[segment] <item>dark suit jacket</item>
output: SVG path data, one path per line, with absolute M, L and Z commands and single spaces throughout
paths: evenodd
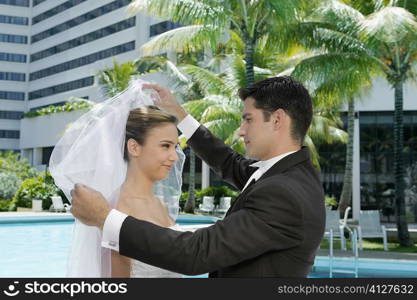
M 121 228 L 119 249 L 121 254 L 155 266 L 184 274 L 193 275 L 210 272 L 210 277 L 306 277 L 309 273 L 324 232 L 325 220 L 324 194 L 318 175 L 311 163 L 308 148 L 304 148 L 280 160 L 253 184 L 243 191 L 235 201 L 223 220 L 217 221 L 214 225 L 191 232 L 180 232 L 158 226 L 148 222 L 136 219 L 130 216 L 126 218 Z M 199 157 L 205 161 L 225 180 L 241 190 L 256 168 L 250 167 L 255 161 L 245 158 L 228 147 L 220 140 L 215 137 L 201 125 L 188 142 Z

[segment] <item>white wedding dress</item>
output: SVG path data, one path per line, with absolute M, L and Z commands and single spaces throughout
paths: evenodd
M 150 265 L 134 259 L 131 259 L 131 268 L 130 277 L 133 278 L 181 278 L 183 274 L 176 273 Z M 113 209 L 116 204 L 120 194 L 120 186 L 112 195 L 110 198 L 110 202 L 113 206 Z M 185 231 L 179 224 L 175 224 L 167 228 L 179 231 Z
M 177 273 L 156 267 L 142 262 L 137 260 L 131 259 L 131 268 L 130 277 L 133 278 L 180 278 L 184 275 Z M 183 229 L 177 224 L 167 228 L 181 231 Z

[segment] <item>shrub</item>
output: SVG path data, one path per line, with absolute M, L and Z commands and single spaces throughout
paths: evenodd
M 196 193 L 196 200 L 198 199 L 201 203 L 204 196 L 214 196 L 214 203 L 215 205 L 219 204 L 221 196 L 222 197 L 231 197 L 233 202 L 237 197 L 238 197 L 239 193 L 238 191 L 234 191 L 228 187 L 226 186 L 221 186 L 217 187 L 209 187 L 201 190 L 197 190 Z
M 49 173 L 45 176 L 40 176 L 32 178 L 25 180 L 20 187 L 13 198 L 10 204 L 10 210 L 15 210 L 19 207 L 26 207 L 30 208 L 32 205 L 32 199 L 36 199 L 43 200 L 43 209 L 49 209 L 52 203 L 51 196 L 58 194 L 59 189 L 54 185 L 53 180 Z
M 8 172 L 0 172 L 0 199 L 11 200 L 20 186 L 21 185 L 22 181 L 16 174 Z
M 31 167 L 26 159 L 20 159 L 20 155 L 11 151 L 0 151 L 0 173 L 12 173 L 17 175 L 22 181 L 28 178 L 36 177 L 39 173 L 37 170 Z
M 328 206 L 332 207 L 336 207 L 338 206 L 338 202 L 335 197 L 330 197 L 332 196 L 325 195 L 325 205 Z
M 29 112 L 24 114 L 24 118 L 29 118 L 63 112 L 68 112 L 81 109 L 85 109 L 88 110 L 92 108 L 94 104 L 90 101 L 84 99 L 78 98 L 73 98 L 69 100 L 69 101 L 62 105 L 56 106 L 52 105 L 42 108 L 38 110 Z
M 4 200 L 5 199 L 0 199 L 0 212 L 3 211 L 8 211 L 9 209 L 10 201 Z

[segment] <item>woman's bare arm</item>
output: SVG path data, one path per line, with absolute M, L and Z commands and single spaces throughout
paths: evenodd
M 119 253 L 115 251 L 111 251 L 111 276 L 114 278 L 128 278 L 130 277 L 131 265 L 130 258 L 128 258 L 119 254 Z

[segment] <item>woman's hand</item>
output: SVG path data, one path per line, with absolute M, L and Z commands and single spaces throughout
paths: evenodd
M 145 83 L 147 84 L 143 84 L 142 89 L 152 89 L 156 91 L 159 97 L 160 98 L 155 101 L 155 105 L 160 107 L 167 112 L 174 115 L 181 121 L 187 116 L 187 113 L 180 105 L 172 94 L 168 89 L 157 84 L 149 83 Z

